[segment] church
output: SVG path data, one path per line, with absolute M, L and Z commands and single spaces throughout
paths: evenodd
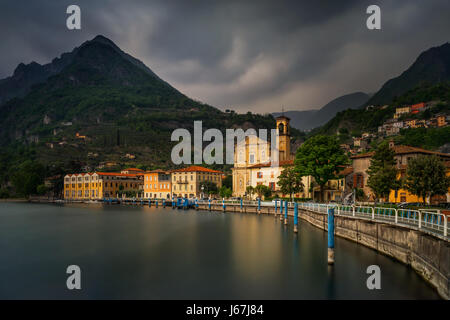
M 281 196 L 280 188 L 277 183 L 280 174 L 286 166 L 293 166 L 295 155 L 291 152 L 290 119 L 283 115 L 276 118 L 276 127 L 279 139 L 277 154 L 271 155 L 271 143 L 262 139 L 257 136 L 248 136 L 242 142 L 235 145 L 235 153 L 234 166 L 232 170 L 233 184 L 233 195 L 239 197 L 247 196 L 246 190 L 248 186 L 256 187 L 258 185 L 262 184 L 271 188 L 273 193 L 276 193 Z M 303 177 L 304 191 L 294 197 L 307 198 L 312 198 L 309 189 L 312 177 Z M 278 159 L 278 166 L 272 166 L 270 159 Z

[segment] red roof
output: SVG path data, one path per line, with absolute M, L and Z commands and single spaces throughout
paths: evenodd
M 153 170 L 145 172 L 145 174 L 155 174 L 159 173 L 168 174 L 171 172 L 164 170 L 160 169 L 157 169 Z
M 81 176 L 88 175 L 92 175 L 95 173 L 90 172 L 88 173 L 80 173 L 66 174 L 69 176 Z
M 269 167 L 271 166 L 271 162 L 267 162 L 265 163 L 257 164 L 247 167 L 250 168 L 254 168 Z M 278 166 L 289 166 L 294 165 L 294 160 L 282 160 L 284 161 L 280 161 Z
M 421 103 L 415 104 L 411 106 L 411 110 L 416 110 L 420 109 L 425 108 L 425 103 L 423 102 Z
M 343 170 L 338 173 L 338 175 L 342 176 L 346 176 L 352 173 L 353 173 L 353 167 L 350 166 L 343 169 Z
M 220 173 L 222 174 L 223 172 L 207 168 L 199 166 L 190 166 L 190 167 L 178 169 L 172 170 L 172 172 L 205 172 L 216 173 Z
M 118 176 L 131 177 L 135 177 L 143 175 L 141 174 L 127 174 L 123 173 L 109 172 L 96 172 L 98 175 L 103 176 Z

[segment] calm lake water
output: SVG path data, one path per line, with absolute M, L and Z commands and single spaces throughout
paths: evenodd
M 291 220 L 287 228 L 271 215 L 264 215 L 174 210 L 167 208 L 109 205 L 64 205 L 0 203 L 0 299 L 7 299 L 384 299 L 439 299 L 437 293 L 410 268 L 372 250 L 344 239 L 336 238 L 336 263 L 332 268 L 327 265 L 327 233 L 300 220 L 299 235 L 293 233 Z M 66 287 L 66 267 L 74 264 L 81 267 L 81 290 L 69 291 Z M 366 267 L 373 264 L 381 267 L 381 290 L 368 290 L 366 286 Z

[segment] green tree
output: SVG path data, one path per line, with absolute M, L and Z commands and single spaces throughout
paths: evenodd
M 228 188 L 232 189 L 232 175 L 227 175 L 222 181 L 222 185 L 227 187 Z
M 246 193 L 251 197 L 255 192 L 255 188 L 251 186 L 247 186 L 246 189 Z
M 232 190 L 229 188 L 225 186 L 223 186 L 219 189 L 219 193 L 220 197 L 224 198 L 228 198 L 232 196 Z
M 366 197 L 364 190 L 361 188 L 355 188 L 355 195 L 356 201 L 363 201 L 367 198 Z
M 446 194 L 450 185 L 450 177 L 446 177 L 446 169 L 442 161 L 436 156 L 427 156 L 423 155 L 409 160 L 405 178 L 404 185 L 409 192 L 423 199 L 424 205 L 427 197 L 431 197 L 435 195 L 441 195 Z
M 10 196 L 8 189 L 4 188 L 1 188 L 0 191 L 0 198 L 2 199 L 11 197 Z
M 217 184 L 211 181 L 204 181 L 200 184 L 200 188 L 204 187 L 203 188 L 204 192 L 206 194 L 212 195 L 210 194 L 216 194 L 218 193 L 218 189 Z
M 375 200 L 377 201 L 381 198 L 388 199 L 391 190 L 398 190 L 400 187 L 400 182 L 397 178 L 398 171 L 396 167 L 395 152 L 390 148 L 388 143 L 385 141 L 379 145 L 370 161 L 370 165 L 367 171 L 369 176 L 367 184 L 372 190 L 375 196 Z
M 41 184 L 37 186 L 36 190 L 38 195 L 43 195 L 47 193 L 49 191 L 45 184 Z
M 42 184 L 45 176 L 45 168 L 39 163 L 35 161 L 30 160 L 26 160 L 17 167 L 12 177 L 12 183 L 15 188 L 17 193 L 20 195 L 28 197 L 29 196 L 37 193 L 37 187 Z
M 255 191 L 259 198 L 266 197 L 270 197 L 272 190 L 267 186 L 262 184 L 255 186 L 254 191 Z
M 304 142 L 297 150 L 295 162 L 295 167 L 300 176 L 312 176 L 320 188 L 320 201 L 323 201 L 324 186 L 329 180 L 338 179 L 339 177 L 338 172 L 342 171 L 342 166 L 346 165 L 348 161 L 347 156 L 341 148 L 336 137 L 332 136 L 316 135 Z
M 286 167 L 279 176 L 277 184 L 280 186 L 280 189 L 283 194 L 289 194 L 292 202 L 293 194 L 303 191 L 304 187 L 302 181 L 302 177 L 297 170 L 293 167 Z

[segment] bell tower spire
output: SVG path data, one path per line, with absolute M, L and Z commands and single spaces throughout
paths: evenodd
M 286 117 L 284 114 L 284 107 L 282 107 L 282 115 L 276 118 L 276 126 L 278 131 L 279 137 L 279 161 L 291 160 L 289 159 L 291 158 L 290 151 L 290 125 L 289 127 L 290 118 Z

